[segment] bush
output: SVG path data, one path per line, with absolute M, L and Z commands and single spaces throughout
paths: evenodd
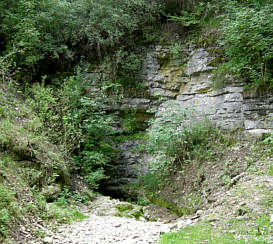
M 208 24 L 209 20 L 211 21 L 215 21 L 216 16 L 220 14 L 222 12 L 226 5 L 226 1 L 220 0 L 184 0 L 181 2 L 180 0 L 180 8 L 175 8 L 177 12 L 179 9 L 179 13 L 178 11 L 175 15 L 168 16 L 171 21 L 174 21 L 178 23 L 184 27 L 185 29 L 190 31 L 194 33 L 200 28 L 198 27 L 206 27 Z
M 159 183 L 160 181 L 156 175 L 150 172 L 149 172 L 142 176 L 139 176 L 138 180 L 137 185 L 139 188 L 144 188 L 146 191 L 155 192 L 158 190 L 159 190 Z
M 14 217 L 18 217 L 19 213 L 18 208 L 18 206 L 16 202 L 15 193 L 9 190 L 5 185 L 1 183 L 0 186 L 0 242 L 9 233 L 9 229 L 11 222 Z
M 12 61 L 12 57 L 18 53 L 20 53 L 20 51 L 14 50 L 13 51 L 4 56 L 0 56 L 0 82 L 11 82 L 18 71 L 14 70 L 16 69 L 16 63 L 13 63 Z
M 111 50 L 118 44 L 123 43 L 126 47 L 130 41 L 134 42 L 135 33 L 142 33 L 142 28 L 155 22 L 160 12 L 160 5 L 153 1 L 141 0 L 97 0 L 93 1 L 81 0 L 72 1 L 66 0 L 55 1 L 57 0 L 34 1 L 30 0 L 12 1 L 5 0 L 0 2 L 0 34 L 5 41 L 5 45 L 4 50 L 6 54 L 14 51 L 14 47 L 18 48 L 22 51 L 14 55 L 13 59 L 19 67 L 32 73 L 40 70 L 44 74 L 45 70 L 39 69 L 51 65 L 50 71 L 53 68 L 65 69 L 66 63 L 69 66 L 82 56 L 89 58 L 101 58 L 109 49 Z M 126 45 L 122 39 L 126 36 Z
M 113 151 L 110 145 L 110 140 L 108 136 L 112 134 L 112 130 L 110 124 L 111 116 L 105 114 L 104 105 L 87 96 L 87 74 L 84 69 L 77 69 L 75 74 L 63 80 L 61 87 L 45 86 L 43 82 L 42 84 L 37 83 L 28 89 L 33 98 L 29 102 L 37 112 L 43 124 L 48 137 L 56 144 L 62 147 L 65 152 L 70 156 L 74 156 L 74 168 L 82 174 L 86 182 L 93 188 L 97 188 L 100 181 L 106 177 L 104 169 L 110 161 Z M 88 80 L 91 84 L 92 81 Z
M 0 241 L 9 233 L 8 228 L 10 220 L 10 217 L 7 209 L 5 208 L 4 208 L 0 210 Z
M 109 158 L 105 157 L 107 156 L 102 153 L 104 152 L 92 151 L 87 151 L 87 149 L 83 150 L 85 151 L 82 151 L 79 157 L 74 157 L 76 158 L 75 165 L 80 167 L 82 175 L 83 175 L 84 179 L 92 189 L 96 189 L 100 186 L 99 185 L 98 183 L 102 180 L 108 178 L 106 177 L 104 168 L 106 167 L 109 162 Z
M 217 140 L 221 141 L 223 137 L 219 129 L 215 128 L 208 118 L 200 118 L 193 110 L 180 108 L 179 106 L 169 102 L 166 107 L 162 116 L 153 122 L 151 128 L 148 132 L 149 136 L 147 145 L 148 151 L 155 155 L 152 163 L 151 168 L 154 173 L 159 173 L 168 174 L 175 170 L 187 160 L 199 157 L 200 159 L 209 155 L 211 146 L 214 146 Z
M 226 69 L 232 72 L 235 77 L 239 78 L 243 78 L 250 83 L 251 86 L 261 86 L 266 84 L 271 85 L 273 84 L 273 64 L 272 66 L 273 56 L 272 50 L 273 42 L 273 5 L 269 4 L 262 7 L 255 7 L 256 6 L 261 6 L 261 4 L 254 4 L 255 1 L 250 1 L 253 3 L 254 7 L 238 7 L 236 4 L 231 5 L 229 11 L 229 15 L 223 22 L 223 38 L 221 42 L 226 51 L 227 63 Z
M 76 220 L 83 220 L 87 218 L 88 217 L 84 215 L 73 207 L 69 206 L 69 205 L 64 198 L 60 198 L 56 201 L 54 202 L 49 205 L 48 210 L 45 215 L 44 218 L 50 219 L 54 219 L 59 223 L 69 223 Z

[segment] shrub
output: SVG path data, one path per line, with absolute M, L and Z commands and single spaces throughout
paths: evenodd
M 206 27 L 206 24 L 207 26 L 210 19 L 210 21 L 214 20 L 215 22 L 215 17 L 221 12 L 222 12 L 225 7 L 226 3 L 226 1 L 220 0 L 184 0 L 183 3 L 180 1 L 180 10 L 174 15 L 168 16 L 171 21 L 174 21 L 178 23 L 183 26 L 186 30 L 192 31 L 196 33 L 197 29 L 202 26 Z M 179 8 L 176 8 L 176 12 L 179 9 Z
M 137 186 L 143 188 L 148 191 L 153 192 L 157 192 L 155 191 L 159 190 L 159 183 L 160 181 L 156 175 L 150 172 L 149 172 L 142 176 L 139 176 L 137 184 Z
M 18 71 L 14 70 L 16 69 L 16 63 L 13 63 L 12 61 L 12 57 L 17 54 L 21 52 L 17 50 L 14 50 L 12 51 L 6 55 L 2 56 L 0 54 L 0 82 L 8 82 L 12 81 L 14 76 L 15 76 Z
M 40 70 L 44 73 L 40 67 L 45 67 L 50 64 L 55 70 L 56 64 L 58 68 L 66 69 L 65 64 L 71 65 L 75 60 L 79 60 L 82 55 L 88 58 L 101 58 L 109 49 L 111 50 L 118 44 L 123 43 L 124 46 L 128 46 L 131 39 L 133 44 L 135 33 L 142 33 L 142 27 L 149 26 L 157 20 L 161 9 L 158 3 L 154 1 L 140 0 L 97 0 L 93 1 L 81 0 L 70 1 L 66 0 L 48 0 L 42 1 L 23 0 L 19 1 L 1 1 L 0 6 L 0 35 L 4 37 L 5 43 L 4 51 L 8 53 L 14 51 L 14 47 L 20 48 L 21 52 L 16 54 L 13 59 L 20 67 L 31 72 Z M 128 42 L 125 44 L 122 39 L 125 37 Z
M 136 119 L 136 111 L 134 110 L 129 110 L 124 112 L 124 118 L 121 119 L 122 126 L 125 132 L 131 134 L 135 132 L 138 128 L 137 122 Z
M 0 241 L 9 233 L 8 228 L 10 220 L 10 217 L 7 209 L 5 208 L 4 208 L 0 210 Z
M 271 134 L 267 136 L 264 140 L 265 143 L 268 143 L 273 145 L 273 131 Z
M 98 184 L 102 179 L 106 179 L 107 177 L 105 174 L 104 168 L 106 167 L 109 162 L 109 158 L 105 157 L 107 156 L 102 153 L 104 152 L 93 151 L 89 151 L 86 149 L 82 151 L 79 157 L 74 157 L 76 158 L 75 165 L 80 167 L 82 172 L 81 172 L 83 176 L 85 181 L 88 183 L 91 188 L 96 189 L 97 189 L 99 185 Z
M 85 70 L 78 69 L 74 75 L 64 79 L 60 87 L 46 86 L 43 84 L 36 83 L 28 90 L 34 99 L 28 101 L 37 112 L 43 123 L 45 131 L 47 131 L 47 135 L 53 142 L 62 147 L 69 156 L 74 156 L 74 165 L 76 170 L 80 171 L 87 183 L 94 188 L 98 188 L 98 182 L 105 178 L 104 169 L 111 159 L 112 153 L 112 149 L 108 136 L 112 134 L 112 130 L 110 124 L 111 116 L 106 115 L 103 109 L 104 105 L 94 99 L 87 96 L 87 74 Z M 91 84 L 92 81 L 88 80 Z
M 217 128 L 215 128 L 208 118 L 200 118 L 199 115 L 192 110 L 188 109 L 183 109 L 169 101 L 162 115 L 162 117 L 152 122 L 152 126 L 148 133 L 149 135 L 147 146 L 149 152 L 153 153 L 155 156 L 151 165 L 152 171 L 156 173 L 160 172 L 165 174 L 169 174 L 179 166 L 183 164 L 186 160 L 198 157 L 201 159 L 209 155 L 210 151 L 209 148 L 215 145 L 215 141 L 224 139 L 221 133 Z
M 259 86 L 267 84 L 272 85 L 273 83 L 273 68 L 272 64 L 273 56 L 272 50 L 273 42 L 273 4 L 268 4 L 261 8 L 239 7 L 233 4 L 230 8 L 229 12 L 230 12 L 229 16 L 223 21 L 223 39 L 220 41 L 226 50 L 227 64 L 226 68 L 233 73 L 234 76 L 238 78 L 243 78 L 250 83 L 251 86 Z M 261 6 L 256 4 L 255 6 Z
M 76 220 L 83 220 L 87 218 L 88 217 L 84 215 L 77 210 L 73 207 L 69 206 L 65 199 L 63 198 L 59 198 L 58 200 L 54 202 L 49 205 L 48 210 L 45 215 L 44 218 L 50 219 L 54 219 L 58 222 L 61 223 L 69 223 Z
M 15 193 L 6 188 L 4 184 L 0 184 L 0 242 L 9 232 L 9 225 L 11 224 L 12 218 L 17 217 L 19 213 L 17 204 L 16 203 Z

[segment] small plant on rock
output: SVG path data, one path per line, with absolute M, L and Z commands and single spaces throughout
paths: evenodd
M 195 157 L 207 157 L 210 152 L 209 148 L 215 144 L 215 140 L 224 139 L 219 129 L 215 128 L 209 119 L 199 117 L 195 111 L 186 108 L 182 109 L 178 104 L 166 103 L 167 104 L 161 117 L 154 121 L 150 130 L 149 129 L 148 148 L 150 153 L 154 154 L 154 159 L 151 164 L 151 168 L 153 172 L 168 174 L 177 169 L 177 167 L 182 166 L 186 161 Z

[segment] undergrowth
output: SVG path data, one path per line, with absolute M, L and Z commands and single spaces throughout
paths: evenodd
M 109 163 L 114 153 L 111 144 L 110 136 L 114 133 L 110 125 L 112 117 L 106 114 L 102 103 L 88 96 L 88 85 L 92 84 L 93 80 L 89 77 L 85 68 L 79 68 L 75 70 L 75 74 L 63 79 L 59 77 L 59 84 L 51 85 L 45 85 L 45 76 L 42 83 L 36 83 L 26 88 L 25 93 L 28 99 L 27 102 L 37 113 L 42 123 L 43 128 L 47 136 L 68 156 L 73 158 L 71 168 L 75 172 L 81 175 L 89 186 L 94 189 L 98 187 L 100 181 L 107 178 L 105 172 L 105 168 Z
M 218 88 L 224 86 L 228 75 L 232 75 L 234 78 L 242 80 L 246 82 L 246 87 L 272 87 L 272 76 L 273 72 L 272 61 L 272 52 L 271 48 L 273 40 L 272 24 L 273 22 L 272 1 L 268 0 L 251 0 L 245 1 L 233 0 L 229 1 L 217 0 L 202 0 L 193 2 L 189 1 L 190 5 L 177 8 L 178 12 L 174 15 L 169 15 L 169 20 L 180 25 L 188 35 L 178 38 L 172 46 L 177 47 L 181 44 L 181 38 L 184 38 L 184 44 L 205 48 L 209 48 L 215 58 L 210 64 L 217 68 L 214 72 L 214 79 Z
M 238 156 L 236 159 L 236 168 L 247 161 L 248 168 L 246 172 L 247 178 L 230 188 L 227 195 L 225 191 L 220 195 L 218 195 L 219 205 L 209 209 L 205 213 L 205 217 L 193 225 L 183 228 L 176 233 L 170 233 L 163 235 L 159 243 L 163 244 L 172 243 L 250 243 L 254 244 L 262 243 L 267 244 L 272 243 L 272 237 L 273 231 L 272 224 L 270 220 L 272 211 L 272 176 L 271 172 L 272 166 L 272 152 L 273 148 L 269 140 L 258 141 L 256 137 L 249 137 L 248 148 L 250 150 L 243 154 L 243 162 Z M 243 142 L 236 144 L 242 147 Z
M 253 237 L 250 239 L 246 240 L 242 238 L 234 236 L 233 234 L 218 229 L 213 227 L 209 224 L 197 224 L 197 225 L 185 227 L 184 229 L 176 233 L 169 233 L 164 235 L 159 243 L 162 244 L 176 243 L 183 244 L 199 243 L 224 244 L 231 244 L 229 243 L 238 244 L 244 244 L 248 243 L 252 244 L 265 243 L 270 243 L 262 240 L 264 239 L 257 237 L 258 238 Z M 267 227 L 269 223 L 269 219 L 262 220 L 261 217 L 259 224 L 260 228 L 262 229 Z
M 46 131 L 43 126 L 41 119 L 33 109 L 25 103 L 21 91 L 13 82 L 9 83 L 1 84 L 0 93 L 0 210 L 0 241 L 7 241 L 7 238 L 21 236 L 20 231 L 22 225 L 28 226 L 41 220 L 48 221 L 68 222 L 77 219 L 81 219 L 84 217 L 72 207 L 70 203 L 87 202 L 92 194 L 83 195 L 74 193 L 65 198 L 62 188 L 70 184 L 70 173 L 68 169 L 70 165 L 70 161 L 59 148 L 51 143 Z M 32 235 L 40 234 L 33 229 Z M 48 205 L 48 201 L 54 202 Z
M 197 190 L 200 182 L 204 181 L 203 176 L 206 166 L 206 162 L 216 160 L 222 157 L 222 151 L 236 142 L 233 132 L 228 132 L 216 127 L 208 118 L 197 116 L 194 110 L 187 109 L 183 109 L 172 102 L 167 102 L 164 111 L 156 120 L 151 122 L 151 126 L 147 133 L 147 140 L 144 146 L 147 152 L 151 153 L 153 157 L 149 164 L 149 173 L 139 177 L 138 182 L 133 186 L 140 194 L 154 204 L 167 208 L 172 212 L 180 216 L 194 213 L 204 201 L 202 194 Z M 189 171 L 193 167 L 196 172 L 187 172 L 195 175 L 196 181 L 192 183 L 192 193 L 184 192 L 183 197 L 179 200 L 175 195 L 179 188 L 184 189 L 183 185 L 175 187 L 174 183 L 185 180 L 185 171 Z
M 154 159 L 150 166 L 153 173 L 167 175 L 180 169 L 187 161 L 192 160 L 201 161 L 212 157 L 215 153 L 223 144 L 227 145 L 231 143 L 221 130 L 216 127 L 207 117 L 197 117 L 194 110 L 180 108 L 179 106 L 171 102 L 168 102 L 162 116 L 151 124 L 151 128 L 148 132 L 149 136 L 147 142 L 147 150 L 154 155 Z

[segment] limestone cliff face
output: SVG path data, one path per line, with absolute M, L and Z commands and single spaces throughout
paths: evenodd
M 137 122 L 147 122 L 154 113 L 156 117 L 160 117 L 161 112 L 170 100 L 176 103 L 182 108 L 190 108 L 194 110 L 201 116 L 207 115 L 216 125 L 226 129 L 242 129 L 252 133 L 263 133 L 273 130 L 273 91 L 265 90 L 263 91 L 255 89 L 245 91 L 244 87 L 246 83 L 227 77 L 226 78 L 224 87 L 216 89 L 212 78 L 212 71 L 215 67 L 210 65 L 214 59 L 210 54 L 210 50 L 200 49 L 182 49 L 181 53 L 178 58 L 171 55 L 171 47 L 158 45 L 149 48 L 145 53 L 143 58 L 144 60 L 142 69 L 139 73 L 139 78 L 143 83 L 145 92 L 141 92 L 133 97 L 126 96 L 110 108 L 117 111 L 135 110 Z
M 217 125 L 227 129 L 234 129 L 239 128 L 249 132 L 258 133 L 268 132 L 273 129 L 273 91 L 260 91 L 254 90 L 244 91 L 244 83 L 239 81 L 233 80 L 227 77 L 224 88 L 219 89 L 215 89 L 211 71 L 215 68 L 209 65 L 214 58 L 210 55 L 209 50 L 201 49 L 196 49 L 192 50 L 186 49 L 182 50 L 180 58 L 173 58 L 170 54 L 170 48 L 157 45 L 154 49 L 147 52 L 142 74 L 142 79 L 146 81 L 147 87 L 149 88 L 150 100 L 158 98 L 161 100 L 172 100 L 182 108 L 190 108 L 195 110 L 201 116 L 207 115 Z M 160 117 L 160 111 L 164 111 L 165 102 L 161 102 L 157 109 L 156 117 Z
M 256 133 L 261 134 L 266 132 L 273 131 L 273 91 L 265 91 L 251 90 L 245 91 L 243 82 L 227 77 L 222 88 L 216 90 L 212 76 L 212 72 L 214 68 L 211 64 L 214 59 L 210 50 L 200 49 L 191 49 L 183 48 L 178 58 L 171 55 L 171 47 L 157 45 L 146 50 L 143 56 L 143 65 L 141 70 L 138 75 L 143 84 L 142 92 L 136 92 L 133 97 L 124 90 L 124 98 L 118 102 L 109 106 L 109 110 L 114 111 L 117 116 L 116 129 L 123 133 L 122 127 L 119 119 L 126 110 L 134 110 L 137 122 L 148 126 L 148 122 L 150 118 L 160 119 L 166 107 L 173 103 L 174 107 L 189 108 L 195 111 L 195 118 L 202 118 L 205 116 L 212 120 L 217 126 L 227 129 L 242 129 L 249 133 Z M 139 174 L 143 174 L 147 169 L 146 165 L 149 160 L 150 156 L 146 155 L 130 150 L 137 147 L 139 141 L 135 140 L 128 140 L 116 145 L 121 152 L 120 156 L 115 164 L 112 172 L 114 176 L 108 186 L 110 191 L 120 191 L 120 186 L 134 182 Z

